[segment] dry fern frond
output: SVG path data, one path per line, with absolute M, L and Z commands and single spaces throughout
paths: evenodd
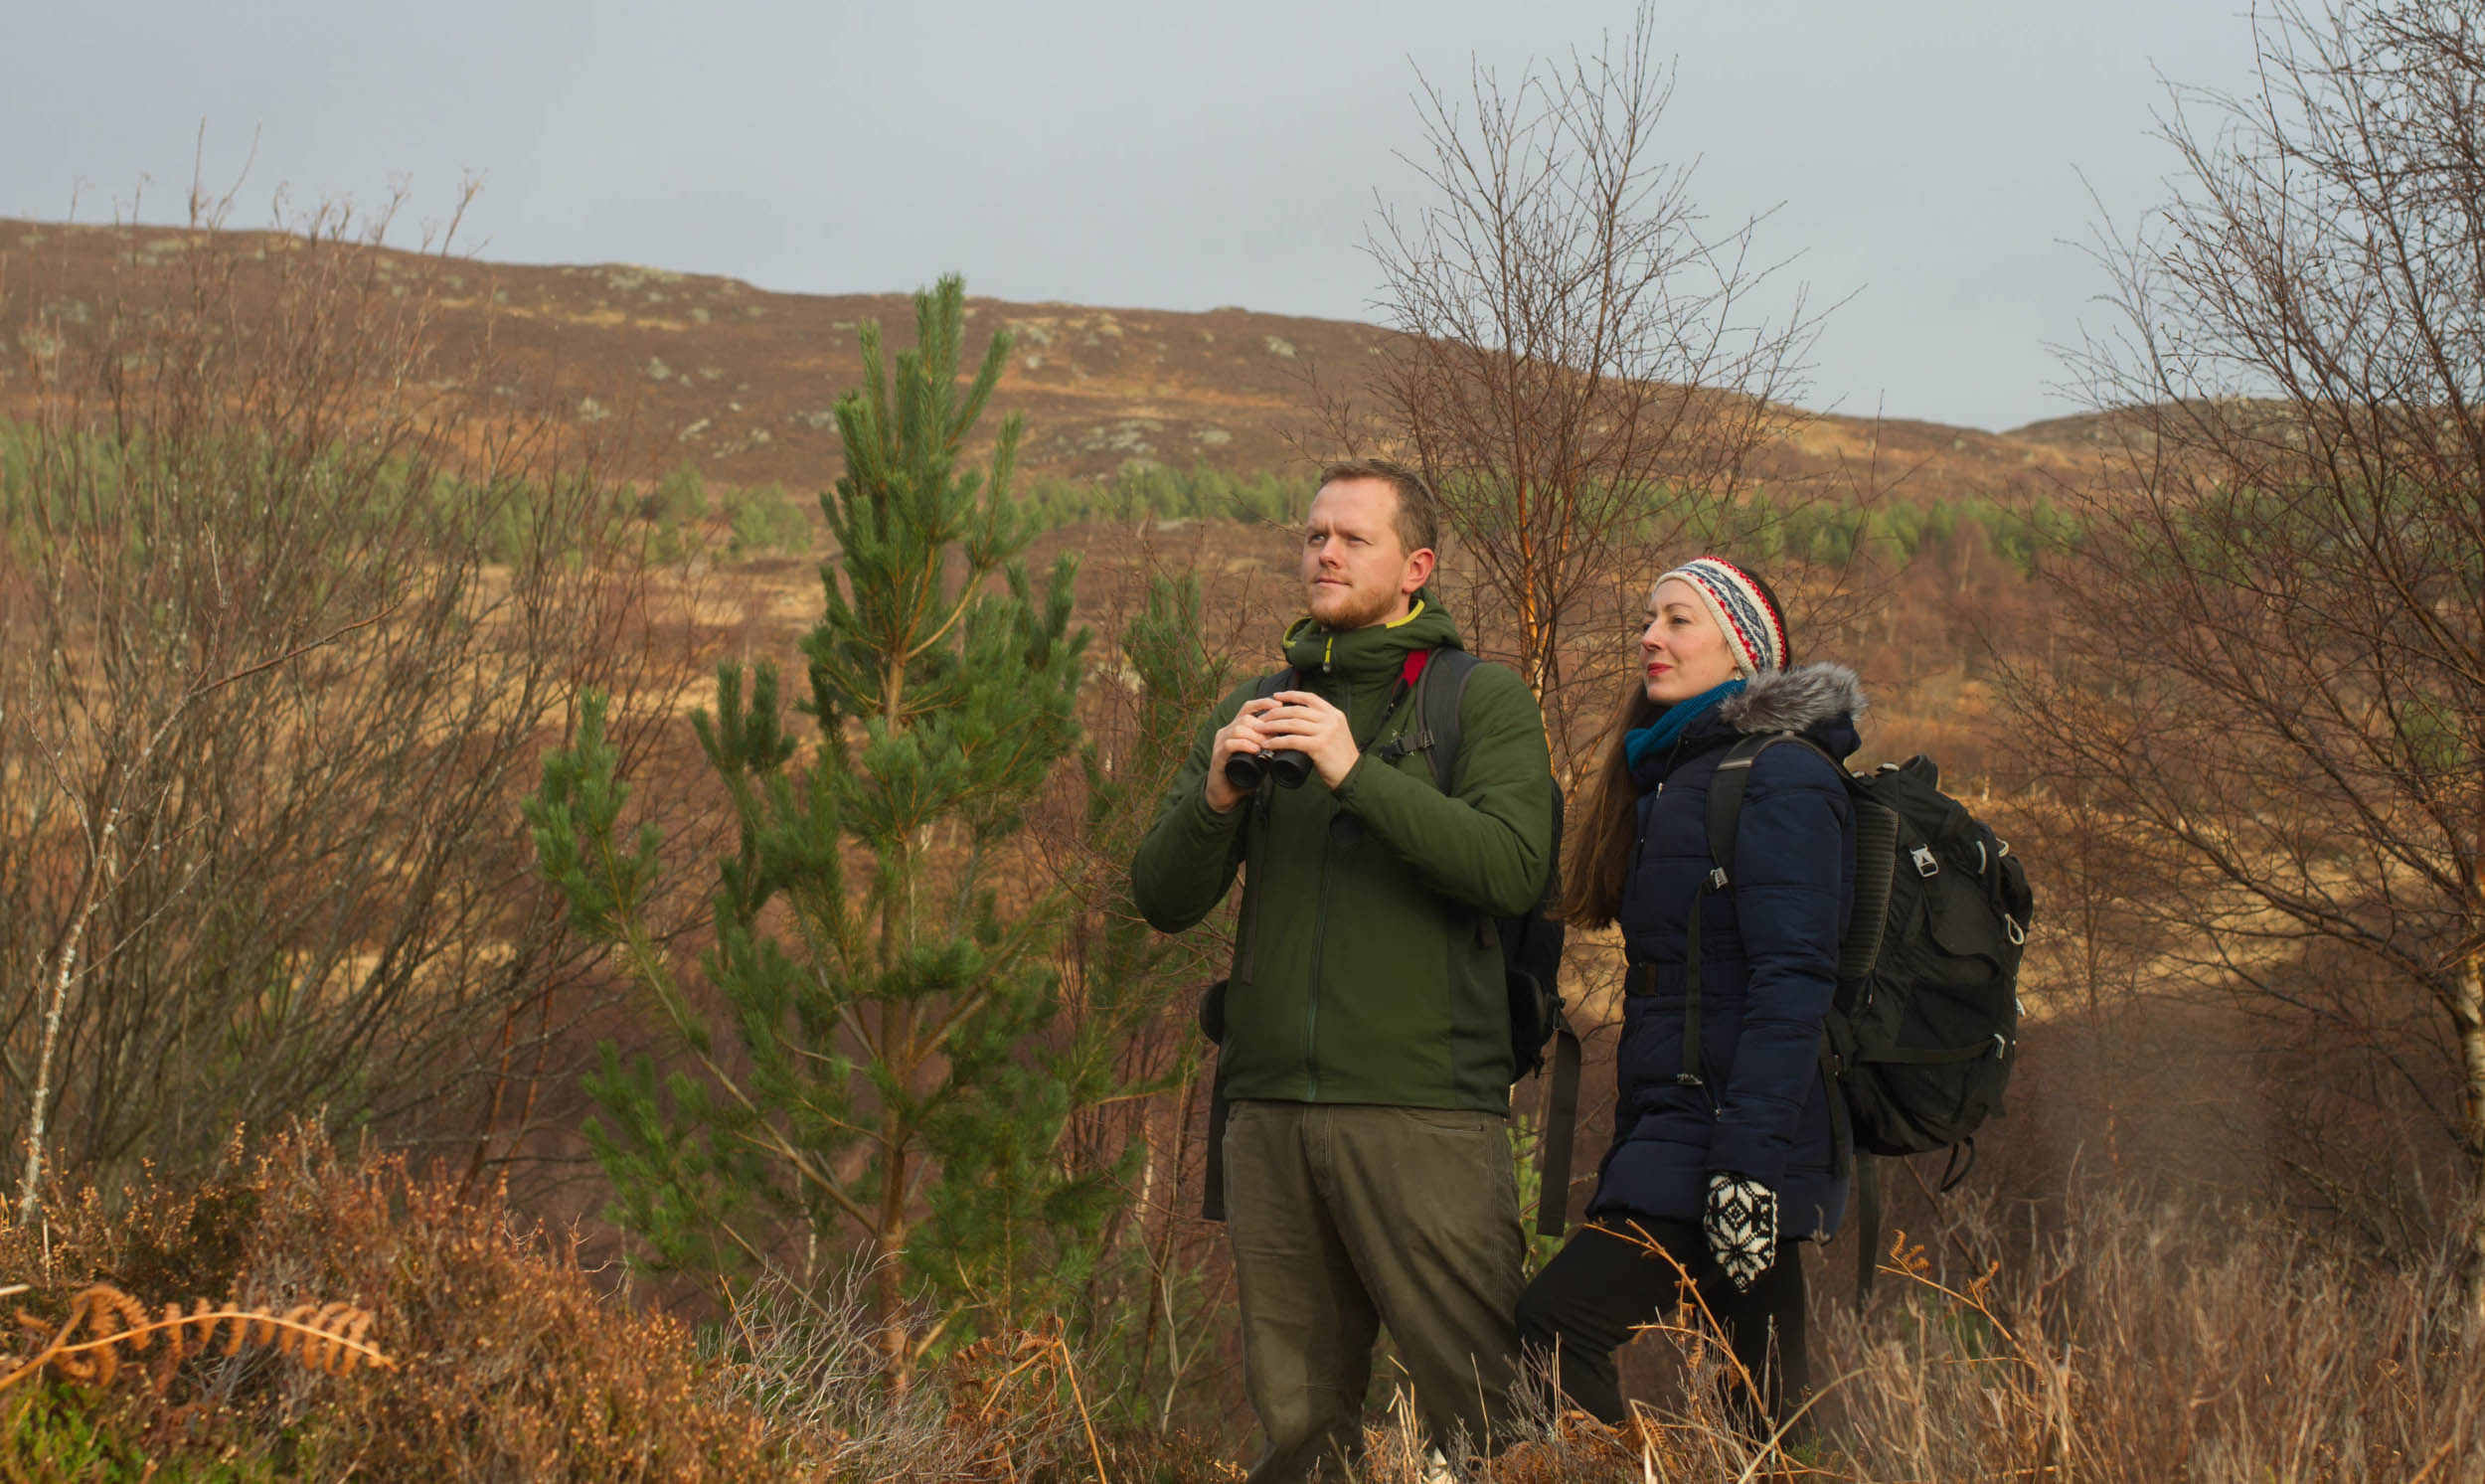
M 1879 1270 L 1903 1276 L 1921 1279 L 1931 1271 L 1931 1263 L 1921 1242 L 1909 1243 L 1906 1233 L 1903 1229 L 1894 1231 L 1886 1258 Z
M 246 1342 L 270 1346 L 309 1369 L 339 1375 L 359 1365 L 394 1371 L 396 1363 L 366 1340 L 374 1315 L 346 1302 L 300 1303 L 280 1314 L 271 1310 L 213 1305 L 200 1298 L 186 1312 L 178 1302 L 166 1303 L 161 1316 L 152 1316 L 134 1298 L 109 1284 L 98 1284 L 80 1290 L 72 1299 L 67 1317 L 55 1327 L 18 1308 L 14 1314 L 19 1327 L 40 1342 L 34 1356 L 0 1378 L 0 1391 L 49 1367 L 73 1382 L 105 1386 L 118 1377 L 125 1355 L 133 1360 L 163 1342 L 148 1376 L 160 1392 L 183 1359 L 209 1352 L 224 1329 L 223 1354 L 235 1355 Z

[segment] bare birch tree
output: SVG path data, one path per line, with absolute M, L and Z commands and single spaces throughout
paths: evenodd
M 1466 577 L 1484 599 L 1461 617 L 1511 657 L 1545 703 L 1560 762 L 1594 740 L 1613 687 L 1586 686 L 1586 726 L 1571 727 L 1571 680 L 1615 681 L 1628 648 L 1613 639 L 1638 607 L 1652 559 L 1733 535 L 1757 452 L 1788 433 L 1816 321 L 1797 291 L 1771 309 L 1773 266 L 1756 257 L 1757 218 L 1714 231 L 1691 196 L 1695 165 L 1665 159 L 1657 131 L 1673 88 L 1672 70 L 1655 58 L 1656 15 L 1643 5 L 1629 33 L 1596 53 L 1530 69 L 1511 86 L 1477 64 L 1461 93 L 1421 79 L 1420 204 L 1384 207 L 1368 243 L 1382 279 L 1377 308 L 1402 336 L 1385 347 L 1365 384 L 1357 372 L 1323 387 L 1324 433 L 1347 447 L 1370 443 L 1415 462 L 1439 492 Z
M 2255 18 L 2259 82 L 2244 94 L 2176 89 L 2162 130 L 2180 160 L 2172 203 L 2100 254 L 2115 275 L 2115 331 L 2091 339 L 2077 363 L 2103 420 L 2109 464 L 2086 497 L 2087 561 L 2070 570 L 2077 660 L 2010 687 L 2025 721 L 2044 730 L 2057 769 L 2076 776 L 2173 884 L 2154 907 L 2183 922 L 2202 968 L 2270 1011 L 2317 1026 L 2335 1060 L 2381 1059 L 2431 1107 L 2469 1182 L 2465 1197 L 2438 1217 L 2469 1264 L 2469 1300 L 2485 1318 L 2485 34 L 2474 6 L 2435 0 L 2343 1 L 2318 12 L 2289 7 Z M 2429 1066 L 2379 1035 L 2412 1007 L 2429 1008 Z
M 538 422 L 489 404 L 487 362 L 443 349 L 433 331 L 447 257 L 381 250 L 385 222 L 325 211 L 269 236 L 221 233 L 222 207 L 199 202 L 188 233 L 130 233 L 111 302 L 66 304 L 38 260 L 19 265 L 6 296 L 31 420 L 0 428 L 0 1123 L 22 1216 L 57 1169 L 102 1179 L 142 1158 L 174 1170 L 214 1156 L 237 1125 L 318 1114 L 397 1137 L 463 1140 L 479 1162 L 530 1101 L 590 965 L 567 943 L 558 902 L 534 882 L 516 810 L 546 734 L 564 725 L 582 683 L 642 694 L 680 683 L 648 640 L 642 567 L 622 545 L 611 494 L 571 466 Z

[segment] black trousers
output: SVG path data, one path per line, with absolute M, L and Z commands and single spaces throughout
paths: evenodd
M 1777 1260 L 1745 1290 L 1739 1293 L 1708 1252 L 1704 1235 L 1695 1224 L 1655 1219 L 1582 1227 L 1525 1290 L 1518 1306 L 1521 1351 L 1531 1365 L 1558 1373 L 1560 1390 L 1575 1405 L 1611 1425 L 1628 1419 L 1618 1386 L 1615 1354 L 1638 1327 L 1655 1321 L 1679 1299 L 1687 1271 L 1709 1313 L 1718 1320 L 1741 1369 L 1759 1385 L 1756 1396 L 1737 1378 L 1729 1387 L 1728 1405 L 1744 1428 L 1762 1435 L 1786 1419 L 1789 1398 L 1798 1405 L 1809 1388 L 1805 1350 L 1805 1289 L 1799 1253 L 1791 1242 L 1780 1242 Z

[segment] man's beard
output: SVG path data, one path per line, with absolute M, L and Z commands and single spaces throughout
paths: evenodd
M 1403 604 L 1405 596 L 1393 589 L 1363 590 L 1348 588 L 1341 594 L 1343 601 L 1324 614 L 1316 604 L 1311 610 L 1314 619 L 1328 629 L 1341 631 L 1370 626 L 1394 616 Z

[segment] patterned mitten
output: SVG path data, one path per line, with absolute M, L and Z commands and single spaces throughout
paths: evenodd
M 1702 1222 L 1710 1251 L 1740 1293 L 1773 1263 L 1777 1238 L 1777 1204 L 1774 1192 L 1758 1182 L 1720 1172 L 1711 1177 Z

